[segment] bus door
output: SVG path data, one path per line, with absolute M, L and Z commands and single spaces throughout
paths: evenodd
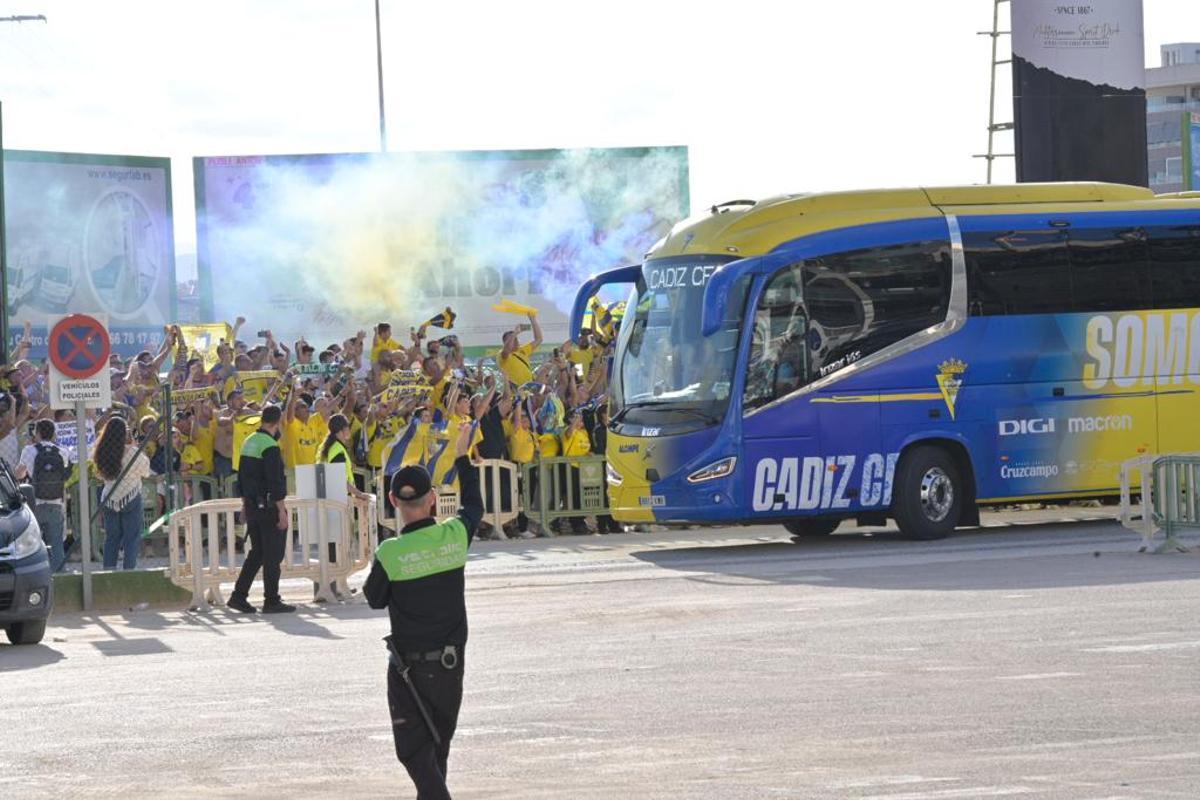
M 787 397 L 807 383 L 809 374 L 808 325 L 801 297 L 801 268 L 798 262 L 793 270 L 787 266 L 768 277 L 754 309 L 747 314 L 749 349 L 742 402 L 744 418 L 742 427 L 745 464 L 746 507 L 758 515 L 791 516 L 799 513 L 814 513 L 820 504 L 820 481 L 824 476 L 818 407 L 801 398 Z

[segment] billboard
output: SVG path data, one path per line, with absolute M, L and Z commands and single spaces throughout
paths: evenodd
M 33 326 L 33 357 L 45 356 L 48 316 L 76 312 L 109 316 L 112 350 L 128 355 L 160 346 L 164 325 L 173 319 L 175 288 L 169 159 L 6 150 L 4 154 L 5 274 L 8 348 L 13 349 L 27 321 Z
M 1060 0 L 1013 0 L 1011 25 L 1017 177 L 1020 182 L 1084 180 L 1098 180 L 1147 186 L 1148 180 L 1142 0 L 1092 0 L 1086 3 L 1065 3 Z
M 267 328 L 289 345 L 303 335 L 318 348 L 385 320 L 393 324 L 395 339 L 408 344 L 407 330 L 450 306 L 458 316 L 453 331 L 468 348 L 496 348 L 502 332 L 521 320 L 491 308 L 505 298 L 537 308 L 548 344 L 566 339 L 570 307 L 580 282 L 595 272 L 640 261 L 647 249 L 689 211 L 687 150 L 683 147 L 229 157 L 195 159 L 199 280 L 204 321 L 223 322 L 245 315 L 250 333 Z

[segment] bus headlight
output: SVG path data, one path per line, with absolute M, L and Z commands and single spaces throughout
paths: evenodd
M 622 484 L 623 480 L 622 476 L 615 470 L 611 464 L 606 463 L 606 480 L 609 485 L 614 486 L 619 486 Z
M 736 464 L 736 457 L 727 457 L 706 466 L 694 472 L 687 477 L 688 483 L 699 483 L 728 476 L 732 473 Z

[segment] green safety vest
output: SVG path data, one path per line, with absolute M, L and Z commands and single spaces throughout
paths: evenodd
M 345 446 L 342 442 L 335 440 L 328 449 L 324 463 L 330 464 L 334 463 L 333 459 L 339 454 L 343 455 L 345 466 L 347 479 L 349 483 L 353 484 L 354 479 L 353 468 L 350 455 Z
M 469 543 L 466 527 L 460 519 L 456 517 L 444 522 L 438 523 L 387 539 L 376 550 L 376 558 L 385 570 L 390 581 L 408 581 L 463 568 L 466 562 Z
M 241 450 L 241 458 L 254 458 L 261 459 L 265 451 L 273 447 L 279 447 L 278 442 L 270 435 L 260 430 L 257 430 L 244 440 Z

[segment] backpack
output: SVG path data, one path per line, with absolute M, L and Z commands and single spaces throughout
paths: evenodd
M 62 500 L 64 496 L 64 486 L 69 475 L 69 471 L 60 449 L 50 444 L 37 444 L 32 479 L 36 500 Z

